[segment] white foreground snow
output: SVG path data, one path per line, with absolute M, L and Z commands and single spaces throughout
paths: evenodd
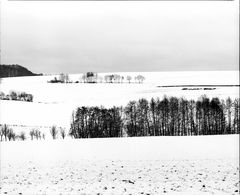
M 155 137 L 133 138 L 114 138 L 67 140 L 45 141 L 33 141 L 1 142 L 1 194 L 94 194 L 162 194 L 181 195 L 185 194 L 202 195 L 207 195 L 214 194 L 218 195 L 229 194 L 239 194 L 239 135 L 224 135 L 220 136 L 175 137 Z

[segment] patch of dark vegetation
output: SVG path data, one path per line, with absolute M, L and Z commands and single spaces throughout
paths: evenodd
M 182 88 L 182 90 L 202 90 L 202 88 Z
M 22 66 L 16 64 L 14 65 L 0 65 L 0 78 L 11 77 L 29 76 L 40 76 L 43 74 L 36 74 L 30 71 L 26 68 Z
M 217 88 L 204 88 L 204 90 L 215 90 Z
M 122 182 L 133 184 L 136 183 L 130 180 L 122 180 Z
M 217 88 L 182 88 L 182 90 L 215 90 Z

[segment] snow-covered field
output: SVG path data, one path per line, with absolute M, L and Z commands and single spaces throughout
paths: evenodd
M 120 138 L 85 139 L 74 140 L 70 138 L 64 140 L 60 139 L 54 141 L 50 139 L 38 141 L 30 141 L 0 142 L 0 194 L 7 194 L 105 194 L 136 194 L 207 195 L 239 194 L 239 135 L 223 135 L 221 136 L 168 137 Z M 34 97 L 34 102 L 25 102 L 0 100 L 0 123 L 9 125 L 15 132 L 28 131 L 33 128 L 40 128 L 41 132 L 49 133 L 49 127 L 55 125 L 69 128 L 72 111 L 78 106 L 85 106 L 102 105 L 107 107 L 112 106 L 126 105 L 130 100 L 137 100 L 141 98 L 163 97 L 164 95 L 182 97 L 189 99 L 195 99 L 204 94 L 213 97 L 225 98 L 229 96 L 232 98 L 239 97 L 239 87 L 218 87 L 214 90 L 182 90 L 182 87 L 164 88 L 157 87 L 164 85 L 239 85 L 239 72 L 228 72 L 173 72 L 149 73 L 119 73 L 124 76 L 129 75 L 134 76 L 141 74 L 146 78 L 144 84 L 107 84 L 103 83 L 95 84 L 84 84 L 80 83 L 66 84 L 51 84 L 46 82 L 55 76 L 6 78 L 2 79 L 0 85 L 0 91 L 7 93 L 12 90 L 30 92 Z M 70 75 L 71 80 L 76 81 L 81 75 Z
M 200 195 L 208 195 L 239 194 L 239 150 L 237 146 L 239 145 L 239 139 L 238 135 L 224 135 L 220 136 L 173 137 L 118 138 L 86 139 L 73 140 L 37 141 L 1 142 L 1 194 L 94 194 L 157 194 L 162 194 L 181 195 L 185 194 Z
M 237 71 L 211 71 L 207 72 L 146 72 L 140 73 L 136 72 L 128 73 L 116 73 L 125 76 L 129 75 L 134 77 L 140 74 L 146 78 L 143 84 L 132 83 L 130 84 L 125 80 L 126 83 L 118 84 L 101 83 L 95 84 L 74 83 L 70 84 L 57 84 L 47 83 L 47 81 L 53 79 L 55 75 L 49 76 L 25 77 L 5 78 L 1 80 L 0 90 L 7 94 L 12 90 L 19 91 L 23 91 L 34 95 L 34 102 L 5 101 L 0 101 L 0 124 L 36 126 L 48 126 L 56 125 L 69 128 L 72 111 L 79 106 L 98 106 L 102 105 L 106 107 L 115 106 L 125 106 L 131 100 L 137 100 L 141 98 L 151 99 L 153 97 L 157 97 L 161 98 L 165 95 L 170 96 L 184 97 L 188 99 L 196 99 L 205 94 L 210 97 L 218 97 L 224 99 L 229 96 L 234 98 L 239 96 L 239 87 L 215 87 L 215 90 L 182 90 L 183 87 L 174 87 L 162 88 L 157 86 L 170 85 L 239 85 L 239 76 Z M 78 81 L 82 74 L 74 74 L 69 76 L 73 82 Z M 110 73 L 100 73 L 99 76 L 103 76 Z

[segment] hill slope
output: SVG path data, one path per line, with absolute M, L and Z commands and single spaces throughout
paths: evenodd
M 18 65 L 0 65 L 0 78 L 9 77 L 27 76 L 35 76 L 39 74 L 37 74 L 33 73 L 26 68 L 22 66 Z

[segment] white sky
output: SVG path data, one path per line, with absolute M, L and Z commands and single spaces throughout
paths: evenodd
M 59 72 L 78 73 L 88 71 L 106 72 L 113 71 L 162 71 L 195 70 L 237 70 L 239 62 L 239 10 L 239 3 L 234 1 L 229 2 L 225 1 L 196 1 L 192 2 L 186 1 L 155 1 L 151 2 L 107 1 L 96 2 L 82 1 L 53 1 L 49 2 L 43 1 L 11 1 L 1 0 L 1 47 L 2 51 L 1 64 L 20 64 L 37 73 L 55 73 Z

